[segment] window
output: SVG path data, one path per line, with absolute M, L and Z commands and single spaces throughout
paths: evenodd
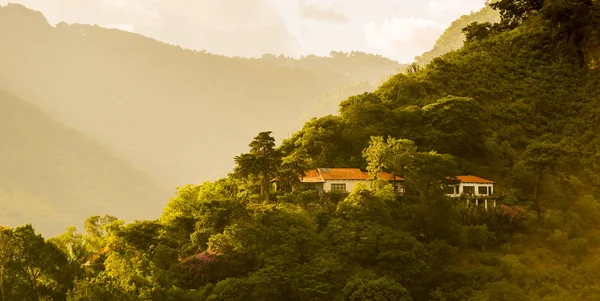
M 463 194 L 471 195 L 475 194 L 475 186 L 464 186 L 463 189 Z
M 403 194 L 405 191 L 404 185 L 400 183 L 397 183 L 395 188 L 397 193 Z
M 480 186 L 479 188 L 478 186 L 478 194 L 481 195 L 488 195 L 488 187 L 484 186 Z
M 317 185 L 314 183 L 304 183 L 303 186 L 304 190 L 317 190 Z
M 334 192 L 347 192 L 346 188 L 346 184 L 331 184 L 331 191 Z
M 455 194 L 455 186 L 446 186 L 444 189 L 444 193 L 446 194 L 450 194 L 451 195 Z

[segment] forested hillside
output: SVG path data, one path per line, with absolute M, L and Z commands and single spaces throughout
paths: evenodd
M 69 226 L 83 224 L 83 220 L 94 214 L 114 214 L 128 220 L 154 218 L 160 213 L 159 209 L 166 204 L 165 197 L 170 191 L 162 191 L 142 173 L 115 157 L 103 147 L 74 130 L 59 123 L 32 105 L 6 92 L 0 92 L 0 224 L 4 226 L 15 226 L 30 223 L 47 235 L 57 235 Z
M 439 38 L 433 48 L 429 51 L 415 58 L 416 63 L 422 66 L 427 64 L 436 58 L 449 52 L 460 49 L 463 45 L 465 40 L 465 36 L 461 29 L 474 22 L 478 22 L 482 23 L 486 22 L 495 23 L 500 21 L 500 16 L 498 12 L 490 7 L 488 0 L 485 7 L 478 11 L 461 17 L 452 23 Z
M 231 157 L 242 149 L 237 141 L 250 139 L 256 131 L 273 129 L 281 138 L 301 128 L 303 122 L 296 117 L 305 112 L 314 112 L 313 107 L 321 95 L 334 92 L 359 80 L 373 82 L 398 72 L 402 65 L 380 57 L 359 53 L 335 53 L 330 59 L 311 56 L 296 60 L 267 56 L 263 59 L 233 58 L 183 49 L 135 34 L 93 26 L 62 23 L 53 28 L 40 13 L 29 10 L 19 5 L 8 5 L 0 10 L 0 87 L 13 92 L 34 103 L 57 119 L 87 134 L 160 181 L 169 188 L 181 183 L 201 181 L 225 175 L 233 166 Z
M 568 301 L 599 300 L 600 201 L 600 113 L 600 2 L 589 0 L 500 0 L 490 5 L 502 15 L 499 23 L 473 23 L 465 27 L 466 46 L 390 79 L 373 92 L 352 96 L 340 105 L 340 115 L 314 119 L 277 148 L 272 132 L 260 132 L 234 160 L 236 166 L 226 179 L 181 187 L 159 219 L 126 224 L 110 216 L 88 218 L 83 234 L 71 229 L 58 237 L 45 241 L 29 226 L 0 230 L 0 267 L 5 271 L 0 283 L 7 300 L 195 300 L 226 301 L 267 300 L 506 301 L 519 300 Z M 349 194 L 295 190 L 303 171 L 316 167 L 360 167 L 368 170 L 372 186 L 360 185 Z M 473 174 L 497 181 L 496 207 L 466 206 L 466 197 L 455 199 L 445 196 L 443 186 L 458 174 Z M 376 179 L 381 170 L 397 173 L 407 179 L 405 193 L 397 194 L 389 184 Z M 270 190 L 272 179 L 278 182 L 279 191 Z

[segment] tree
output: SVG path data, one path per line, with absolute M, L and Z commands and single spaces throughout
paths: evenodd
M 111 223 L 118 220 L 118 218 L 108 215 L 103 216 L 105 217 L 97 216 L 93 216 L 88 218 L 84 223 L 84 227 L 85 231 L 88 236 L 100 238 L 106 236 L 106 231 L 105 227 Z
M 465 42 L 469 42 L 477 40 L 481 40 L 489 36 L 497 27 L 493 24 L 489 22 L 480 23 L 478 22 L 473 22 L 461 30 L 465 35 Z
M 464 97 L 446 96 L 421 108 L 424 119 L 423 123 L 415 126 L 425 130 L 420 138 L 429 149 L 434 149 L 444 153 L 457 154 L 480 154 L 483 149 L 483 140 L 486 124 L 481 121 L 485 115 L 482 107 L 474 98 Z
M 382 172 L 385 165 L 385 161 L 388 151 L 388 147 L 384 141 L 383 137 L 379 136 L 377 137 L 371 137 L 371 139 L 368 147 L 363 150 L 363 156 L 367 162 L 367 169 L 370 178 L 374 181 L 378 180 L 378 175 Z
M 279 183 L 289 188 L 294 187 L 300 183 L 299 177 L 304 176 L 304 172 L 308 170 L 310 166 L 308 155 L 306 149 L 297 149 L 292 153 L 288 155 L 283 157 L 281 161 L 281 165 L 279 169 L 278 174 Z
M 396 175 L 404 173 L 404 168 L 409 165 L 413 157 L 417 150 L 417 148 L 414 142 L 410 140 L 406 139 L 396 139 L 388 136 L 387 143 L 387 151 L 385 155 L 384 162 L 385 167 L 392 172 L 393 186 L 396 187 Z
M 53 243 L 46 242 L 42 236 L 36 233 L 31 225 L 15 228 L 11 234 L 4 233 L 4 238 L 11 237 L 9 247 L 13 249 L 11 255 L 5 263 L 8 268 L 5 275 L 10 283 L 8 286 L 8 290 L 4 292 L 7 300 L 65 300 L 67 291 L 73 286 L 73 282 L 75 275 L 66 255 Z
M 409 185 L 419 193 L 422 197 L 429 195 L 432 190 L 440 190 L 450 179 L 458 174 L 457 165 L 452 156 L 447 154 L 440 154 L 434 151 L 428 152 L 418 152 L 414 154 L 413 159 L 407 167 L 407 181 Z
M 5 271 L 6 271 L 8 262 L 12 260 L 16 253 L 18 249 L 12 230 L 0 227 L 0 296 L 2 301 L 6 300 L 5 299 L 5 291 L 4 287 Z
M 578 63 L 582 68 L 585 63 L 583 45 L 590 31 L 589 25 L 591 24 L 592 19 L 598 17 L 598 10 L 594 5 L 592 0 L 546 0 L 542 13 L 545 19 L 549 20 L 554 28 L 558 30 L 560 36 L 564 38 L 568 45 L 573 46 L 569 49 L 574 49 Z
M 242 177 L 255 177 L 259 183 L 262 196 L 267 200 L 269 200 L 269 182 L 277 175 L 277 171 L 281 160 L 279 152 L 275 148 L 275 139 L 271 136 L 272 132 L 262 132 L 257 135 L 249 145 L 250 149 L 249 153 L 234 157 L 237 165 L 234 173 Z
M 85 259 L 89 256 L 92 251 L 98 251 L 91 246 L 92 243 L 88 243 L 82 234 L 77 233 L 77 229 L 73 226 L 70 227 L 68 227 L 64 233 L 56 237 L 50 239 L 47 241 L 54 243 L 63 253 L 67 255 L 70 261 L 75 264 L 83 263 Z
M 523 159 L 525 163 L 531 170 L 535 177 L 534 196 L 534 200 L 538 217 L 538 220 L 541 216 L 541 208 L 540 199 L 541 185 L 543 180 L 546 175 L 555 174 L 561 164 L 561 160 L 565 154 L 565 150 L 561 148 L 558 144 L 542 140 L 533 142 L 527 146 Z
M 376 279 L 371 279 L 357 278 L 347 283 L 344 289 L 345 299 L 349 301 L 365 301 L 369 300 L 386 301 L 413 301 L 407 289 L 393 279 L 387 276 Z
M 544 5 L 544 0 L 500 0 L 489 4 L 491 5 L 489 6 L 500 11 L 501 19 L 501 24 L 507 29 L 512 29 L 519 25 L 528 17 L 542 9 Z

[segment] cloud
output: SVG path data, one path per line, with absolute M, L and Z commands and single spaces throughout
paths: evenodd
M 430 0 L 427 5 L 429 11 L 436 13 L 453 14 L 464 14 L 470 11 L 474 11 L 479 9 L 483 7 L 482 1 L 476 0 Z
M 414 17 L 406 18 L 397 18 L 395 17 L 387 20 L 380 24 L 373 22 L 366 24 L 365 29 L 365 42 L 375 48 L 387 52 L 399 51 L 403 49 L 397 49 L 400 45 L 408 46 L 418 40 L 420 45 L 412 45 L 411 47 L 420 46 L 424 46 L 422 42 L 423 36 L 431 37 L 432 42 L 444 31 L 445 27 L 435 21 L 431 20 Z
M 105 25 L 101 25 L 106 28 L 117 29 L 124 31 L 133 32 L 135 32 L 134 26 L 130 24 L 103 24 Z
M 300 12 L 302 17 L 319 21 L 337 23 L 342 23 L 347 21 L 346 16 L 343 14 L 333 9 L 325 8 L 320 7 L 316 5 L 308 3 L 304 0 L 299 1 Z
M 155 0 L 154 4 L 146 8 L 157 15 L 156 21 L 159 25 L 136 27 L 142 33 L 173 44 L 177 44 L 187 48 L 204 49 L 210 52 L 228 55 L 247 56 L 260 56 L 265 53 L 284 53 L 292 55 L 302 50 L 296 38 L 288 31 L 283 18 L 275 8 L 270 0 L 168 0 Z
M 0 4 L 11 2 L 17 2 L 42 12 L 52 25 L 59 22 L 93 24 L 136 32 L 160 40 L 186 48 L 201 49 L 226 55 L 259 56 L 265 53 L 282 53 L 292 56 L 311 53 L 326 55 L 333 49 L 347 51 L 357 50 L 381 54 L 402 61 L 408 61 L 429 49 L 447 26 L 458 17 L 484 6 L 485 0 L 334 0 L 0 0 Z

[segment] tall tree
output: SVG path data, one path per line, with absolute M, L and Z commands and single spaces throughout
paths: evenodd
M 406 139 L 399 139 L 388 137 L 387 142 L 387 151 L 385 155 L 384 162 L 385 167 L 392 172 L 393 185 L 396 186 L 396 176 L 399 174 L 403 174 L 405 167 L 410 164 L 411 160 L 413 160 L 414 155 L 417 151 L 417 147 L 413 141 Z
M 534 196 L 534 200 L 538 218 L 541 218 L 541 200 L 540 202 L 541 185 L 544 179 L 548 175 L 555 174 L 560 166 L 565 154 L 565 150 L 558 144 L 541 140 L 543 141 L 536 141 L 528 145 L 523 158 L 524 162 L 531 170 L 535 177 Z
M 441 189 L 442 185 L 447 182 L 449 178 L 456 176 L 458 173 L 458 167 L 452 156 L 447 154 L 440 154 L 434 151 L 429 152 L 419 152 L 414 154 L 413 159 L 407 167 L 407 180 L 410 186 L 418 192 L 419 192 L 422 197 L 429 195 L 432 190 Z
M 363 150 L 363 156 L 367 162 L 367 169 L 370 179 L 374 181 L 378 180 L 378 176 L 381 171 L 383 171 L 388 150 L 388 147 L 383 138 L 384 137 L 378 136 L 376 137 L 371 137 L 368 147 Z
M 569 50 L 573 51 L 579 65 L 583 67 L 585 63 L 583 44 L 587 38 L 590 32 L 590 25 L 593 19 L 598 17 L 599 11 L 594 5 L 592 0 L 546 0 L 542 13 L 545 19 L 549 20 L 551 24 L 558 32 L 560 37 L 565 40 Z
M 66 255 L 54 244 L 46 241 L 41 235 L 36 234 L 31 224 L 11 230 L 13 234 L 3 233 L 4 238 L 10 237 L 8 247 L 12 248 L 10 256 L 6 263 L 8 268 L 5 274 L 6 278 L 4 281 L 10 282 L 4 292 L 6 300 L 65 300 L 67 291 L 72 287 L 75 276 L 73 268 Z M 5 241 L 1 241 L 4 248 Z
M 15 241 L 13 233 L 10 229 L 0 227 L 0 296 L 0 300 L 4 301 L 6 297 L 5 296 L 4 282 L 5 276 L 5 270 L 6 272 L 8 262 L 13 258 L 17 249 L 15 245 Z
M 281 161 L 281 165 L 278 172 L 279 182 L 283 185 L 289 188 L 294 187 L 300 183 L 299 177 L 304 176 L 304 172 L 310 168 L 310 161 L 308 157 L 306 149 L 297 149 L 292 153 L 283 157 Z
M 380 135 L 376 137 L 371 137 L 371 139 L 368 147 L 363 150 L 363 156 L 367 162 L 367 168 L 370 177 L 373 181 L 377 181 L 379 173 L 386 169 L 392 172 L 393 182 L 394 188 L 396 183 L 396 176 L 404 171 L 404 169 L 410 162 L 412 160 L 417 148 L 413 141 L 406 139 L 397 139 L 392 137 L 388 137 L 386 142 Z
M 272 136 L 272 132 L 260 132 L 249 145 L 250 149 L 250 153 L 242 154 L 234 158 L 237 165 L 234 173 L 242 177 L 255 177 L 259 183 L 261 194 L 266 200 L 269 200 L 269 183 L 277 174 L 278 167 L 280 166 L 281 157 L 279 152 L 275 148 L 275 140 Z

